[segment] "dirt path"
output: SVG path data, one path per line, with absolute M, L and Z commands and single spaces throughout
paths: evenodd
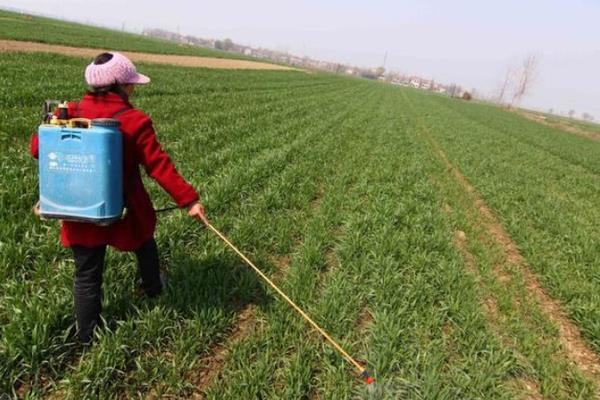
M 569 125 L 568 123 L 564 122 L 556 121 L 558 122 L 552 122 L 548 120 L 544 116 L 531 112 L 519 109 L 515 109 L 514 112 L 528 119 L 536 122 L 540 124 L 565 131 L 569 133 L 585 137 L 589 139 L 600 141 L 600 131 L 597 132 L 585 130 L 573 125 Z
M 246 60 L 225 59 L 210 57 L 187 56 L 181 55 L 170 55 L 146 53 L 123 51 L 119 51 L 135 62 L 145 62 L 181 66 L 220 69 L 238 69 L 261 70 L 295 70 L 294 68 L 261 62 Z M 106 50 L 102 49 L 74 47 L 59 45 L 31 42 L 7 40 L 0 40 L 0 53 L 5 52 L 44 52 L 55 53 L 72 56 L 91 58 Z

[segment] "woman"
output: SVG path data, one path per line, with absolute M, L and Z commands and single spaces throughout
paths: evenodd
M 136 254 L 144 292 L 151 297 L 160 295 L 163 285 L 159 270 L 159 260 L 157 247 L 154 237 L 156 217 L 150 198 L 143 185 L 139 169 L 139 165 L 170 194 L 179 207 L 186 208 L 190 217 L 206 222 L 204 211 L 195 189 L 179 175 L 169 157 L 159 144 L 150 118 L 128 101 L 136 85 L 150 83 L 150 78 L 137 72 L 132 62 L 120 53 L 113 52 L 99 54 L 85 70 L 85 79 L 90 88 L 81 101 L 68 103 L 69 118 L 113 118 L 119 121 L 123 139 L 123 174 L 124 190 L 127 212 L 124 218 L 108 226 L 100 226 L 88 223 L 62 221 L 61 240 L 63 245 L 72 249 L 75 262 L 74 299 L 79 339 L 86 344 L 92 340 L 94 328 L 100 323 L 102 292 L 102 278 L 106 248 L 108 244 L 122 251 L 132 251 Z M 38 136 L 34 134 L 31 141 L 31 154 L 38 158 Z

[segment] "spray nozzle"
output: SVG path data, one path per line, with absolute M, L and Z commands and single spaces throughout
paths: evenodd
M 369 385 L 375 382 L 375 379 L 372 377 L 370 375 L 366 369 L 364 370 L 363 370 L 361 374 L 361 379 L 362 377 L 365 383 L 365 384 Z

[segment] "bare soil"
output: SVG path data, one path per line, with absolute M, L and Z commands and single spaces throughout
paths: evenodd
M 510 385 L 515 387 L 520 390 L 524 395 L 520 398 L 523 400 L 544 400 L 545 398 L 541 395 L 541 391 L 538 383 L 533 380 L 529 379 L 520 378 L 510 383 Z
M 359 315 L 359 317 L 356 324 L 356 330 L 361 333 L 362 336 L 373 323 L 374 319 L 373 315 L 370 310 L 367 306 L 364 306 Z
M 120 52 L 135 62 L 145 62 L 181 66 L 220 69 L 238 69 L 261 70 L 294 70 L 294 68 L 278 65 L 255 61 L 207 57 L 176 55 L 169 55 L 137 52 L 121 51 Z M 72 56 L 92 58 L 101 53 L 109 50 L 103 49 L 74 47 L 34 42 L 7 40 L 0 40 L 0 53 L 5 52 L 38 52 L 55 53 Z
M 201 368 L 195 371 L 192 381 L 195 385 L 197 391 L 192 398 L 197 399 L 201 399 L 205 398 L 203 391 L 210 387 L 221 374 L 225 363 L 232 348 L 239 343 L 251 333 L 256 324 L 255 309 L 252 305 L 247 305 L 238 313 L 236 322 L 225 341 L 217 344 L 211 349 L 210 353 L 200 361 Z

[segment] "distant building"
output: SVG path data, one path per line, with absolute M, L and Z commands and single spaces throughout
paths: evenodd
M 228 39 L 221 40 L 184 35 L 160 29 L 145 29 L 141 34 L 187 45 L 198 46 L 208 48 L 217 48 L 221 50 L 290 65 L 301 68 L 327 71 L 376 80 L 388 82 L 392 85 L 410 87 L 423 90 L 428 90 L 454 97 L 462 97 L 465 92 L 461 87 L 455 84 L 445 85 L 437 83 L 432 79 L 425 79 L 418 76 L 405 75 L 397 72 L 387 71 L 383 67 L 371 68 L 364 68 L 346 64 L 312 59 L 306 56 L 301 57 L 290 53 L 246 46 L 235 43 Z

